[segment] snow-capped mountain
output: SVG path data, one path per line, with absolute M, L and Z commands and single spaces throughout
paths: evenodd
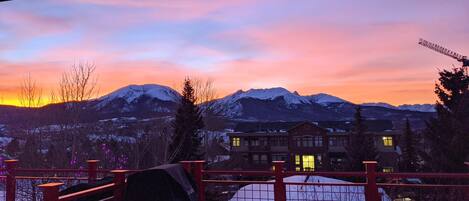
M 403 104 L 405 105 L 400 105 L 397 107 L 401 110 L 417 111 L 422 112 L 436 112 L 435 107 L 435 105 L 431 104 Z
M 327 105 L 331 103 L 345 103 L 349 101 L 347 101 L 338 97 L 323 93 L 318 93 L 320 94 L 314 94 L 309 96 L 305 96 L 306 98 L 312 102 L 317 103 L 323 105 Z
M 276 87 L 278 88 L 256 89 L 252 89 L 245 91 L 240 90 L 221 99 L 214 101 L 211 105 L 217 113 L 230 118 L 253 120 L 269 120 L 290 119 L 294 120 L 307 119 L 314 119 L 322 117 L 329 120 L 334 114 L 329 112 L 320 105 L 310 101 L 308 97 L 304 97 L 295 92 L 291 92 L 284 88 Z M 311 112 L 316 111 L 316 114 Z
M 368 103 L 363 103 L 359 105 L 366 106 L 371 106 L 382 107 L 392 109 L 397 109 L 395 110 L 399 109 L 399 108 L 390 104 L 382 102 L 372 102 Z
M 359 105 L 366 106 L 372 106 L 381 107 L 398 110 L 416 111 L 421 112 L 435 112 L 435 106 L 431 104 L 407 104 L 396 106 L 386 103 L 380 102 L 376 102 L 378 103 L 364 103 Z
M 105 113 L 110 115 L 123 114 L 142 116 L 142 115 L 169 114 L 173 113 L 176 110 L 178 101 L 181 96 L 178 92 L 166 86 L 151 84 L 146 84 L 144 85 L 130 85 L 119 89 L 107 95 L 103 96 L 96 101 L 95 108 L 102 113 Z
M 155 84 L 147 84 L 143 85 L 131 85 L 123 87 L 98 99 L 104 102 L 108 102 L 119 98 L 123 99 L 127 102 L 130 103 L 143 96 L 147 96 L 151 98 L 155 98 L 162 101 L 166 101 L 177 102 L 181 95 L 176 91 L 169 87 Z
M 251 89 L 247 91 L 244 91 L 240 90 L 232 94 L 227 96 L 220 100 L 221 101 L 225 103 L 232 103 L 244 98 L 250 98 L 262 100 L 273 100 L 279 97 L 283 97 L 283 100 L 284 98 L 286 104 L 302 104 L 309 103 L 309 100 L 304 97 L 300 96 L 297 92 L 291 92 L 286 89 L 278 87 L 274 88 L 262 89 Z

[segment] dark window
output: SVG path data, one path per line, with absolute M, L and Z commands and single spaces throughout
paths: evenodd
M 287 161 L 287 155 L 285 154 L 272 154 L 272 161 Z
M 267 164 L 268 162 L 268 156 L 265 154 L 253 154 L 252 156 L 252 160 L 253 164 Z
M 331 137 L 329 137 L 329 146 L 334 147 L 345 147 L 347 143 L 347 139 L 345 137 L 333 136 Z
M 323 145 L 323 140 L 322 136 L 315 136 L 314 139 L 314 146 L 318 147 L 322 147 Z
M 304 136 L 303 139 L 303 147 L 313 147 L 313 137 L 311 136 Z
M 250 146 L 259 146 L 260 144 L 259 139 L 257 138 L 251 138 L 250 141 Z
M 285 137 L 275 136 L 270 138 L 270 142 L 271 146 L 287 146 L 287 138 Z

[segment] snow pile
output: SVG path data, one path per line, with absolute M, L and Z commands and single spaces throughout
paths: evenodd
M 104 104 L 118 98 L 122 98 L 128 103 L 130 103 L 142 96 L 148 96 L 152 98 L 155 98 L 160 100 L 165 101 L 177 102 L 181 96 L 178 92 L 174 90 L 169 87 L 155 84 L 147 84 L 143 85 L 130 85 L 119 89 L 98 99 L 104 102 Z
M 322 93 L 318 93 L 320 94 L 316 94 L 308 96 L 307 95 L 308 100 L 312 101 L 311 102 L 323 105 L 327 105 L 331 103 L 342 103 L 349 102 L 345 100 L 328 94 Z
M 320 185 L 287 185 L 286 188 L 287 201 L 298 200 L 323 200 L 346 201 L 365 201 L 364 188 L 363 186 L 342 186 Z M 273 184 L 251 184 L 240 188 L 231 199 L 233 201 L 258 201 L 267 199 L 272 200 L 274 199 L 274 188 Z M 307 179 L 306 183 L 352 183 L 345 181 L 319 176 L 312 176 Z M 298 182 L 302 183 L 306 181 L 306 176 L 292 176 L 284 178 L 284 182 Z M 379 191 L 382 196 L 382 201 L 391 201 L 391 200 L 380 187 Z

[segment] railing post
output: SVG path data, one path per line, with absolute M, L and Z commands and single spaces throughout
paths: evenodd
M 377 186 L 376 181 L 376 172 L 377 162 L 375 161 L 363 161 L 363 164 L 365 164 L 366 170 L 366 177 L 365 196 L 365 200 L 368 201 L 378 201 L 380 200 Z
M 186 172 L 190 173 L 191 175 L 192 173 L 192 166 L 191 161 L 180 161 L 179 163 L 182 165 Z
M 194 171 L 195 182 L 196 182 L 198 189 L 198 201 L 205 201 L 205 186 L 203 182 L 203 167 L 205 163 L 206 162 L 202 160 L 200 161 L 194 161 L 193 163 L 195 164 Z
M 42 184 L 37 186 L 42 189 L 43 195 L 43 201 L 58 201 L 59 199 L 59 187 L 64 184 L 62 183 L 48 183 L 46 184 Z
M 96 181 L 97 177 L 97 172 L 98 164 L 99 160 L 87 160 L 88 172 L 88 183 L 94 183 Z
M 7 174 L 6 181 L 6 201 L 15 201 L 16 191 L 16 166 L 18 162 L 18 160 L 5 160 Z
M 285 162 L 283 161 L 273 161 L 275 178 L 274 189 L 274 200 L 277 201 L 286 201 L 286 187 L 284 181 L 283 182 L 284 176 L 284 166 Z
M 465 194 L 466 200 L 469 200 L 469 186 L 467 189 L 466 187 Z M 469 168 L 469 162 L 465 162 L 464 164 Z
M 114 174 L 114 178 L 113 182 L 114 182 L 116 186 L 113 193 L 113 201 L 122 201 L 124 198 L 125 180 L 125 175 L 127 171 L 125 170 L 114 170 L 110 172 Z

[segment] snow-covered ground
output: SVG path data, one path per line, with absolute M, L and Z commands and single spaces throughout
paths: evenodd
M 287 185 L 286 189 L 287 193 L 287 201 L 300 200 L 310 201 L 314 200 L 321 201 L 365 201 L 364 188 L 363 186 L 342 186 L 320 185 Z M 273 184 L 251 184 L 240 188 L 231 199 L 231 201 L 251 201 L 270 200 L 274 200 L 274 195 Z M 352 183 L 346 181 L 330 178 L 319 176 L 310 176 L 306 182 L 309 183 Z M 305 182 L 306 176 L 292 176 L 284 178 L 284 182 Z M 382 196 L 382 201 L 391 201 L 391 200 L 380 187 L 379 191 Z

